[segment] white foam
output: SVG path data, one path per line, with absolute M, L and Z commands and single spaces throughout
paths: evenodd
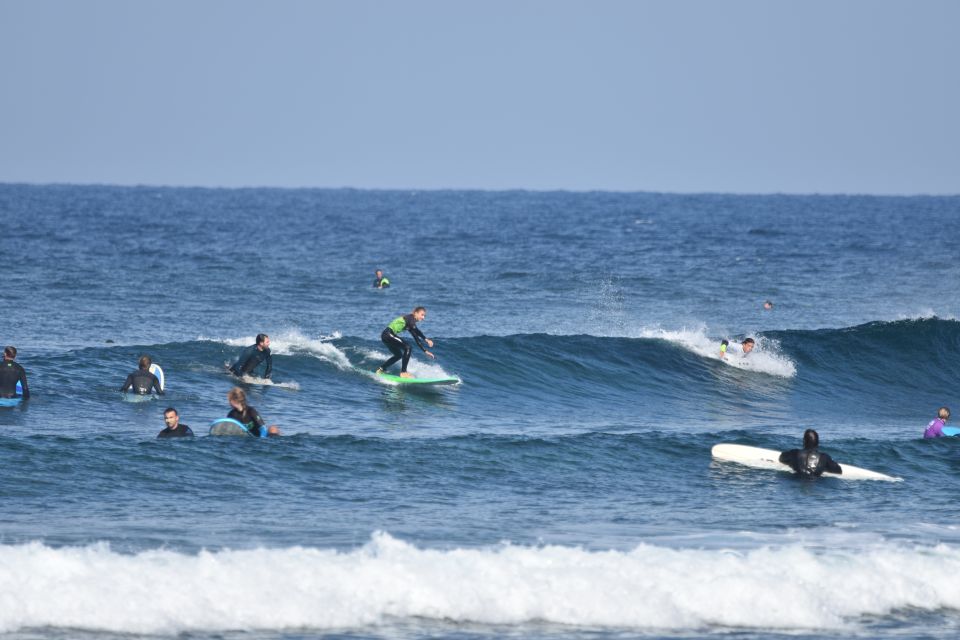
M 661 339 L 675 344 L 695 353 L 700 356 L 721 361 L 730 366 L 756 371 L 787 378 L 794 377 L 796 373 L 796 365 L 790 358 L 782 353 L 778 341 L 761 336 L 751 336 L 756 342 L 754 350 L 747 356 L 729 355 L 725 358 L 719 358 L 720 339 L 708 336 L 704 327 L 694 329 L 666 330 L 658 328 L 640 330 L 640 337 L 645 338 Z
M 364 547 L 348 552 L 300 547 L 186 554 L 163 550 L 128 555 L 114 552 L 107 545 L 54 549 L 38 543 L 0 546 L 0 633 L 39 627 L 82 629 L 121 633 L 176 633 L 199 630 L 360 628 L 397 618 L 422 618 L 456 623 L 515 624 L 535 622 L 607 628 L 655 630 L 691 630 L 707 628 L 800 629 L 847 629 L 857 626 L 861 617 L 878 616 L 909 607 L 929 611 L 960 608 L 960 548 L 944 545 L 922 547 L 881 541 L 851 549 L 795 544 L 742 551 L 727 549 L 678 549 L 642 544 L 630 551 L 593 551 L 561 546 L 436 550 L 420 549 L 381 533 Z
M 343 350 L 336 347 L 332 342 L 342 337 L 340 331 L 326 336 L 322 335 L 315 338 L 310 338 L 297 329 L 291 329 L 280 333 L 270 335 L 270 343 L 271 352 L 275 355 L 296 355 L 307 354 L 332 364 L 341 370 L 349 370 L 352 366 Z M 237 338 L 231 338 L 216 340 L 225 344 L 236 347 L 246 347 L 255 343 L 255 336 L 246 336 Z M 259 378 L 253 382 L 261 383 Z

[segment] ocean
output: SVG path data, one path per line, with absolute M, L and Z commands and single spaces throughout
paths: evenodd
M 903 197 L 531 192 L 224 189 L 0 184 L 0 251 L 4 257 L 2 342 L 17 346 L 33 398 L 0 414 L 0 639 L 39 639 L 518 638 L 611 640 L 625 638 L 955 638 L 960 631 L 960 439 L 922 440 L 922 431 L 942 404 L 957 409 L 960 374 L 960 197 Z M 836 460 L 903 478 L 902 482 L 808 479 L 711 460 L 710 447 L 723 441 L 781 450 L 797 447 L 809 427 Z M 274 377 L 243 380 L 250 402 L 284 436 L 263 440 L 207 437 L 209 423 L 230 411 L 225 394 L 238 383 L 224 369 L 261 332 L 272 336 Z M 389 353 L 378 337 L 388 322 L 422 304 L 435 361 L 414 348 L 412 374 L 460 376 L 459 386 L 416 389 L 384 384 L 371 374 Z M 167 394 L 151 402 L 127 403 L 118 390 L 144 353 L 165 369 Z M 167 405 L 199 435 L 192 440 L 157 440 Z M 720 339 L 756 339 L 751 356 L 725 363 L 718 358 Z M 378 267 L 391 279 L 389 290 L 371 287 Z

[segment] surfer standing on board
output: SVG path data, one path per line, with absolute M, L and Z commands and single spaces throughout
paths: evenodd
M 29 390 L 26 376 L 24 368 L 14 361 L 17 354 L 17 349 L 13 346 L 6 346 L 3 353 L 3 360 L 0 364 L 0 397 L 8 398 L 12 398 L 16 397 L 16 385 L 19 380 L 22 388 L 22 395 L 23 399 L 29 399 Z
M 272 357 L 270 349 L 270 339 L 268 335 L 260 333 L 256 337 L 255 344 L 244 349 L 235 364 L 230 367 L 230 371 L 235 375 L 239 377 L 250 374 L 263 362 L 267 363 L 263 378 L 269 379 L 272 372 Z
M 746 338 L 739 344 L 726 340 L 721 340 L 720 353 L 720 358 L 725 359 L 727 354 L 738 355 L 745 357 L 752 351 L 755 345 L 754 339 L 750 338 Z
M 819 476 L 826 472 L 842 474 L 842 468 L 829 455 L 818 450 L 819 440 L 818 433 L 812 429 L 807 429 L 804 433 L 803 440 L 804 448 L 782 452 L 779 457 L 780 462 L 789 466 L 797 473 L 802 476 L 813 477 Z
M 406 371 L 412 352 L 411 345 L 398 335 L 405 330 L 409 331 L 420 348 L 431 358 L 436 357 L 424 347 L 424 341 L 429 347 L 433 348 L 433 341 L 426 337 L 417 327 L 417 323 L 424 320 L 427 311 L 424 307 L 420 306 L 414 309 L 412 313 L 395 318 L 384 330 L 381 335 L 381 339 L 394 355 L 377 369 L 377 374 L 384 373 L 386 369 L 399 360 L 402 360 L 400 377 L 409 378 L 414 377 Z

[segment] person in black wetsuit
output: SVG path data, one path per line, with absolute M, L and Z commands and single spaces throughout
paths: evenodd
M 126 392 L 132 388 L 137 394 L 144 395 L 150 394 L 151 390 L 155 390 L 158 395 L 164 395 L 164 391 L 161 389 L 159 379 L 149 370 L 153 360 L 149 356 L 145 355 L 138 360 L 139 369 L 128 375 L 124 384 L 121 389 L 121 392 Z
M 416 307 L 412 313 L 395 318 L 381 334 L 381 339 L 394 355 L 377 369 L 378 374 L 382 373 L 397 361 L 402 359 L 402 363 L 400 376 L 406 378 L 414 377 L 406 371 L 412 353 L 412 349 L 408 342 L 398 335 L 406 329 L 411 334 L 419 347 L 431 358 L 435 358 L 434 354 L 427 350 L 422 342 L 426 342 L 429 347 L 433 348 L 433 341 L 427 338 L 417 327 L 417 323 L 424 320 L 427 310 L 423 307 Z
M 251 434 L 256 437 L 261 437 L 268 432 L 264 421 L 255 408 L 247 404 L 245 392 L 239 387 L 235 387 L 227 394 L 227 398 L 232 408 L 227 417 L 237 421 L 244 425 Z
M 842 474 L 842 468 L 829 455 L 818 450 L 819 442 L 818 433 L 812 429 L 807 429 L 804 433 L 803 440 L 804 448 L 782 452 L 779 457 L 779 461 L 792 467 L 799 475 L 807 477 L 815 477 L 827 472 L 838 474 Z
M 390 287 L 390 283 L 388 279 L 384 276 L 382 270 L 375 270 L 375 279 L 373 285 L 373 287 L 382 289 Z
M 164 412 L 164 419 L 166 426 L 157 436 L 158 439 L 182 437 L 193 437 L 194 434 L 188 425 L 179 423 L 179 415 L 176 409 L 172 407 L 168 407 Z
M 230 371 L 235 375 L 239 377 L 250 374 L 262 363 L 266 362 L 266 368 L 263 377 L 269 379 L 272 373 L 272 357 L 270 349 L 270 339 L 268 335 L 264 334 L 258 334 L 254 345 L 249 346 L 242 351 L 237 361 L 230 367 Z
M 0 397 L 7 398 L 13 398 L 17 396 L 16 387 L 17 382 L 20 382 L 22 389 L 22 398 L 25 400 L 29 398 L 29 391 L 26 374 L 24 368 L 14 361 L 17 354 L 17 349 L 13 346 L 6 346 L 3 353 L 3 360 L 0 364 Z

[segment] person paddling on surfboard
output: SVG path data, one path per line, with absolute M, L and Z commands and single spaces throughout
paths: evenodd
M 803 440 L 804 448 L 782 452 L 779 457 L 780 462 L 789 466 L 799 475 L 809 477 L 817 477 L 826 472 L 837 474 L 842 474 L 842 468 L 829 455 L 818 450 L 819 442 L 818 433 L 812 429 L 807 429 L 804 433 Z
M 227 417 L 237 421 L 242 424 L 253 435 L 257 437 L 263 437 L 267 432 L 265 422 L 254 407 L 248 405 L 245 393 L 240 387 L 235 387 L 227 393 L 227 398 L 232 408 Z
M 751 338 L 747 338 L 739 344 L 725 339 L 721 341 L 720 354 L 720 359 L 725 359 L 727 354 L 738 355 L 745 357 L 752 351 L 755 345 L 755 341 Z
M 139 369 L 128 375 L 124 384 L 121 389 L 121 392 L 126 392 L 132 389 L 138 394 L 143 395 L 151 394 L 151 390 L 156 390 L 158 395 L 164 395 L 164 391 L 161 387 L 159 379 L 149 370 L 153 360 L 148 355 L 142 355 L 138 361 Z
M 379 374 L 384 373 L 386 369 L 399 360 L 402 360 L 400 377 L 409 378 L 414 377 L 406 371 L 412 352 L 411 345 L 398 335 L 405 330 L 409 331 L 418 345 L 426 355 L 433 359 L 434 355 L 424 347 L 423 341 L 432 348 L 434 343 L 422 333 L 416 325 L 424 320 L 426 313 L 426 309 L 419 305 L 409 314 L 395 318 L 381 334 L 381 339 L 394 355 L 381 365 L 375 373 Z
M 927 426 L 923 435 L 924 438 L 933 438 L 942 437 L 945 435 L 942 430 L 946 422 L 950 417 L 950 410 L 946 407 L 941 407 L 938 412 L 938 417 L 931 421 Z
M 260 333 L 256 337 L 255 344 L 248 347 L 243 350 L 235 363 L 230 367 L 230 371 L 235 375 L 239 377 L 251 374 L 261 363 L 266 362 L 266 367 L 263 378 L 270 379 L 272 372 L 272 357 L 270 349 L 270 339 L 268 335 Z
M 13 398 L 18 395 L 16 387 L 18 381 L 22 388 L 22 397 L 24 400 L 29 398 L 29 390 L 25 371 L 23 367 L 14 361 L 17 354 L 17 349 L 13 346 L 6 346 L 3 353 L 3 360 L 0 364 L 0 397 L 7 398 Z

